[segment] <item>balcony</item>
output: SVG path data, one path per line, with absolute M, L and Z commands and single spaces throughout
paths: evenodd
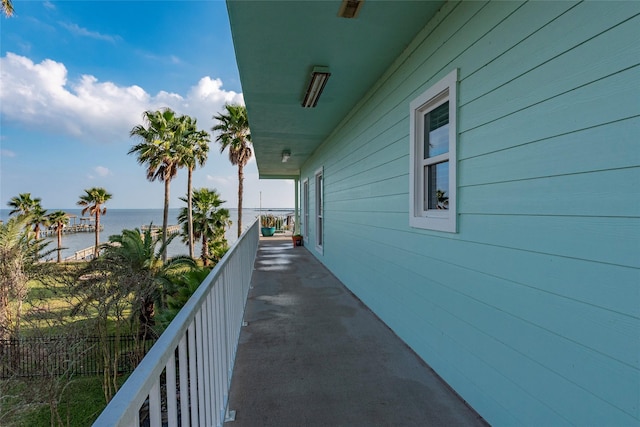
M 409 425 L 485 425 L 483 420 L 438 378 L 415 354 L 304 247 L 293 247 L 290 237 L 271 237 L 258 240 L 258 229 L 255 223 L 208 278 L 207 292 L 201 287 L 96 422 L 96 426 L 131 425 L 201 425 L 239 427 L 250 426 Z M 249 284 L 247 263 L 255 267 Z

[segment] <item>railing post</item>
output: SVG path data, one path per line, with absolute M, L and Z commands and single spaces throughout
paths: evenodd
M 180 405 L 181 423 L 182 427 L 190 427 L 189 416 L 189 390 L 188 371 L 187 344 L 187 334 L 181 338 L 179 345 L 178 356 L 179 371 L 180 399 L 181 407 Z
M 196 343 L 195 322 L 192 321 L 188 329 L 189 362 L 189 377 L 190 381 L 189 394 L 190 396 L 189 400 L 191 407 L 191 420 L 194 425 L 198 425 L 199 416 L 198 413 L 198 404 L 199 402 L 197 398 L 198 394 L 197 389 L 198 389 L 197 380 L 197 370 Z

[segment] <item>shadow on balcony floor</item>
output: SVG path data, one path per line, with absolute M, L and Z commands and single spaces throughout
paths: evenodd
M 443 383 L 414 353 L 338 280 L 303 247 L 293 247 L 290 238 L 261 238 L 245 315 L 248 325 L 242 328 L 230 393 L 229 408 L 237 411 L 235 421 L 227 423 L 228 427 L 251 426 L 447 426 L 486 425 L 483 420 Z

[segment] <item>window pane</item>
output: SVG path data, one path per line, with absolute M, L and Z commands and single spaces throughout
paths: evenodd
M 304 219 L 304 235 L 306 238 L 309 234 L 309 182 L 305 181 L 303 185 L 304 190 L 303 191 L 303 199 Z
M 316 186 L 316 195 L 315 199 L 316 205 L 316 211 L 315 215 L 316 223 L 316 246 L 322 247 L 324 239 L 323 238 L 323 177 L 322 173 L 318 173 L 315 178 Z
M 322 190 L 323 184 L 323 179 L 321 174 L 318 178 L 317 182 L 318 200 L 318 215 L 322 216 L 323 212 L 323 194 Z
M 425 166 L 424 172 L 425 178 L 425 182 L 424 186 L 425 190 L 425 196 L 424 205 L 429 210 L 448 210 L 449 206 L 449 162 L 446 161 L 441 163 Z
M 442 154 L 447 153 L 449 149 L 449 103 L 448 101 L 428 113 L 424 117 L 424 127 L 425 131 L 424 140 L 424 159 Z

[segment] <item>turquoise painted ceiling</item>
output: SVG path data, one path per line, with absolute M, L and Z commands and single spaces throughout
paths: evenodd
M 365 0 L 357 19 L 345 19 L 337 16 L 342 1 L 323 0 L 319 1 L 260 1 L 228 0 L 227 4 L 236 56 L 245 100 L 247 107 L 257 163 L 261 178 L 297 178 L 301 166 L 394 61 L 442 5 L 443 1 L 395 1 Z M 302 108 L 301 104 L 314 66 L 327 66 L 332 72 L 316 108 Z M 281 161 L 283 149 L 291 151 L 291 158 L 286 164 Z

